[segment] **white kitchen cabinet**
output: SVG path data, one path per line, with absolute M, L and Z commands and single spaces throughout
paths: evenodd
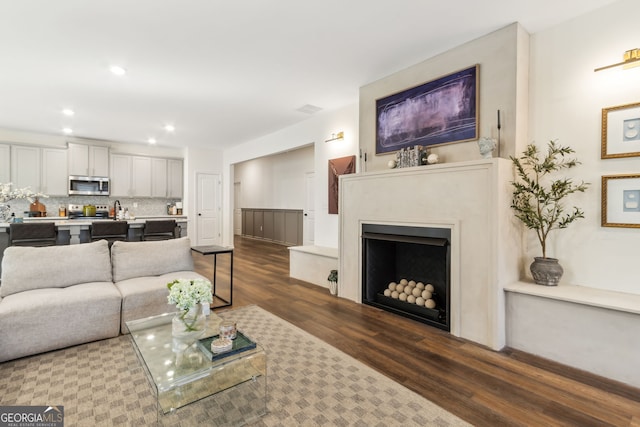
M 121 197 L 127 197 L 131 196 L 131 185 L 132 163 L 132 156 L 116 154 L 112 154 L 110 157 L 110 192 L 110 196 Z
M 94 176 L 109 176 L 109 148 L 104 146 L 94 146 L 82 144 L 68 143 L 68 149 L 69 175 Z
M 151 158 L 151 197 L 159 197 L 163 198 L 167 196 L 167 159 L 161 158 Z
M 11 150 L 11 181 L 13 184 L 13 188 L 23 188 L 28 187 L 34 192 L 40 191 L 41 173 L 41 149 L 37 147 L 12 145 Z
M 14 189 L 29 187 L 33 192 L 37 192 L 52 196 L 66 196 L 68 193 L 67 150 L 56 148 L 44 148 L 29 146 L 13 145 L 10 150 L 11 156 L 10 167 L 6 168 L 11 170 L 10 180 L 13 184 Z
M 42 166 L 40 192 L 49 196 L 68 196 L 68 174 L 67 165 L 68 161 L 67 150 L 63 149 L 49 148 L 41 148 L 41 158 Z
M 111 186 L 110 195 L 117 197 L 127 197 L 182 198 L 182 160 L 120 154 L 111 154 L 110 159 L 111 166 L 110 173 L 110 180 Z
M 167 197 L 181 199 L 183 195 L 183 161 L 178 159 L 167 159 Z
M 132 175 L 131 186 L 132 196 L 139 197 L 151 197 L 151 157 L 133 156 L 132 159 Z
M 10 156 L 11 150 L 10 151 L 11 146 L 7 144 L 0 144 L 0 183 L 5 184 L 10 182 L 11 180 L 10 170 L 11 158 Z
M 142 156 L 134 156 L 122 154 L 113 154 L 111 157 L 111 167 L 110 180 L 111 186 L 110 195 L 118 197 L 151 197 L 151 158 Z
M 89 175 L 88 173 L 89 169 L 88 162 L 89 157 L 88 152 L 88 145 L 68 143 L 68 163 L 69 175 L 81 175 L 79 176 Z
M 101 146 L 89 146 L 89 167 L 92 172 L 92 176 L 109 177 L 109 148 Z

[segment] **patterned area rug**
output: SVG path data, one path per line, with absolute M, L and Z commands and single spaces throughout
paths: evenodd
M 216 313 L 222 317 L 236 321 L 239 329 L 262 345 L 267 355 L 267 414 L 248 424 L 258 426 L 467 426 L 462 420 L 338 350 L 256 305 Z M 0 364 L 0 405 L 64 405 L 65 426 L 138 426 L 155 425 L 157 421 L 156 403 L 149 383 L 133 349 L 130 337 L 126 335 Z M 225 415 L 235 413 L 233 392 L 215 402 L 205 399 L 187 406 L 168 416 L 161 417 L 159 424 L 169 426 L 228 425 L 237 421 Z

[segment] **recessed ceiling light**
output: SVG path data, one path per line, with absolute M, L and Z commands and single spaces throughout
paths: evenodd
M 122 67 L 117 65 L 113 65 L 110 67 L 110 71 L 114 74 L 118 76 L 122 76 L 126 74 L 126 70 Z
M 173 132 L 175 131 L 175 127 L 173 125 L 169 124 L 168 124 L 166 125 L 165 125 L 164 129 L 168 132 Z
M 155 138 L 149 138 L 148 141 L 149 144 L 156 144 L 156 142 L 157 142 Z
M 73 132 L 74 131 L 70 128 L 66 127 L 62 129 L 63 133 L 68 134 L 72 134 Z
M 66 108 L 62 110 L 62 114 L 66 115 L 67 116 L 73 116 L 75 114 L 73 110 Z

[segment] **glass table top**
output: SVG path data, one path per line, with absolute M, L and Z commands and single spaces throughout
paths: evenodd
M 262 348 L 258 345 L 253 349 L 212 361 L 199 349 L 196 343 L 184 342 L 172 336 L 172 320 L 176 313 L 168 313 L 143 319 L 126 322 L 130 332 L 136 350 L 159 394 L 166 391 L 206 378 L 227 364 L 243 359 L 247 360 L 254 359 L 257 353 L 262 353 L 262 357 L 256 362 L 251 362 L 241 365 L 246 368 L 236 372 L 236 380 L 230 379 L 227 383 L 246 381 L 247 377 L 266 373 L 266 366 L 262 369 L 264 354 Z M 207 318 L 206 330 L 201 338 L 210 337 L 219 333 L 219 325 L 222 319 L 212 312 Z

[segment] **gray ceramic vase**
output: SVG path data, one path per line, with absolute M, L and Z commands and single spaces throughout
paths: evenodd
M 540 285 L 551 286 L 557 286 L 563 274 L 563 269 L 556 258 L 551 258 L 535 257 L 534 262 L 529 266 L 535 283 Z

